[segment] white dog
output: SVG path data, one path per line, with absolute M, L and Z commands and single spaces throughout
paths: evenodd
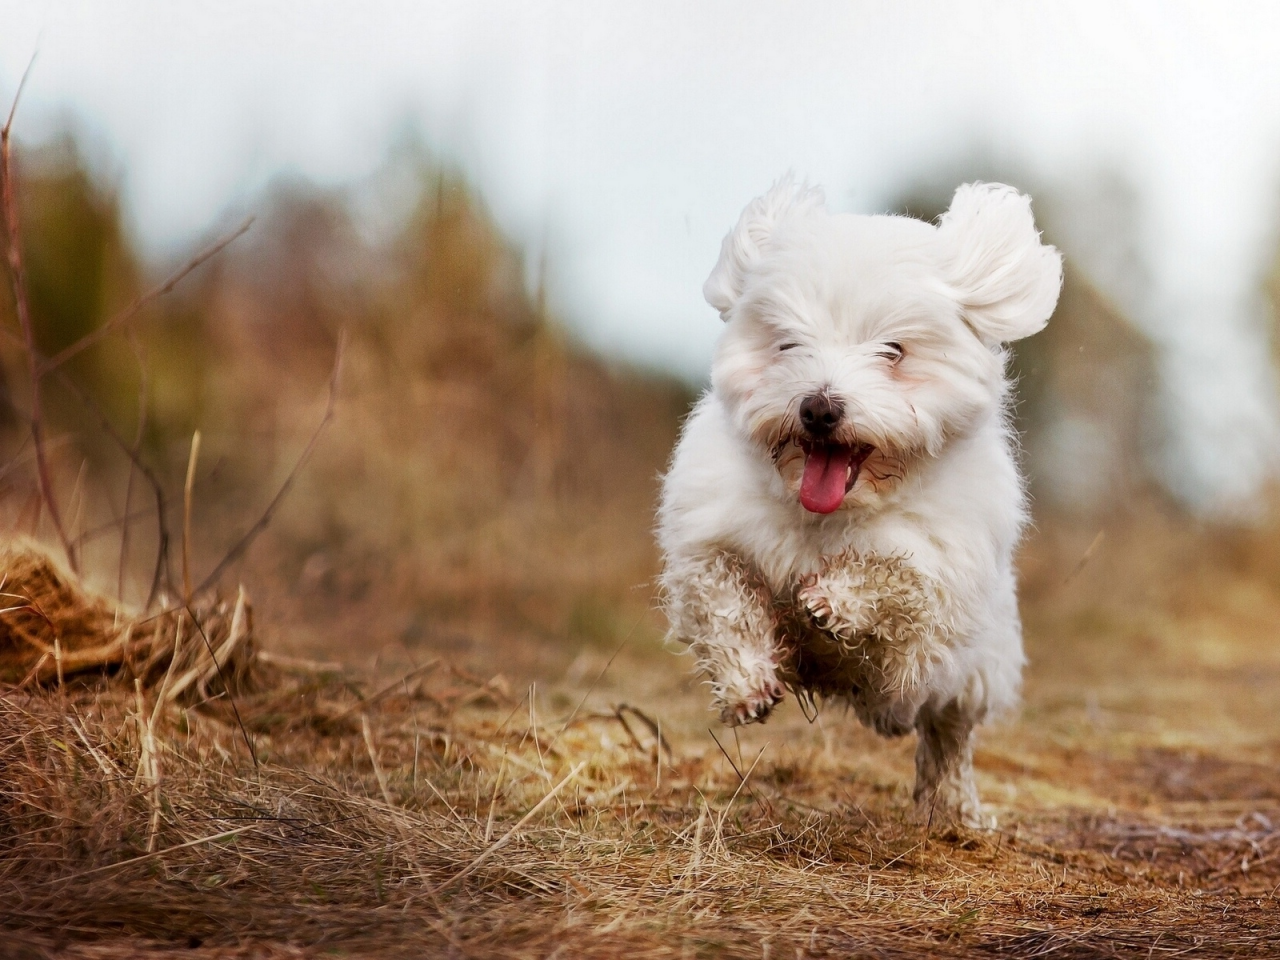
M 763 721 L 788 687 L 806 699 L 836 697 L 849 700 L 862 721 L 887 736 L 918 732 L 915 796 L 919 815 L 983 823 L 973 778 L 971 737 L 977 723 L 1016 702 L 1024 660 L 1012 554 L 1027 518 L 1009 418 L 1005 344 L 1043 328 L 1057 303 L 1062 277 L 1061 254 L 1040 242 L 1027 197 L 1002 184 L 962 185 L 937 226 L 904 216 L 830 215 L 819 192 L 787 179 L 750 204 L 727 239 L 703 293 L 725 322 L 712 365 L 712 386 L 688 419 L 664 483 L 657 533 L 666 560 L 662 580 L 672 636 L 690 645 L 726 723 Z

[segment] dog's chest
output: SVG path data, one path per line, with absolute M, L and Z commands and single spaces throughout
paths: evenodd
M 816 523 L 799 516 L 799 510 L 789 506 L 765 511 L 740 525 L 732 549 L 750 563 L 764 578 L 775 596 L 789 592 L 799 579 L 821 569 L 824 558 L 847 552 L 884 554 L 893 552 L 878 527 L 847 516 Z

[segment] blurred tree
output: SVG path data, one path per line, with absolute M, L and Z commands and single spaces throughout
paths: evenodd
M 49 355 L 65 347 L 91 331 L 136 293 L 139 276 L 137 259 L 126 237 L 118 194 L 91 174 L 74 137 L 65 133 L 51 143 L 25 155 L 18 174 L 30 303 L 39 346 Z
M 42 146 L 17 151 L 14 163 L 29 303 L 37 343 L 46 356 L 58 352 L 98 327 L 138 293 L 142 271 L 125 229 L 120 199 L 114 187 L 92 172 L 74 134 L 67 132 Z M 118 345 L 96 348 L 74 359 L 69 368 L 81 380 L 111 408 L 132 413 L 137 378 L 120 361 L 128 358 Z M 50 413 L 57 420 L 77 416 L 65 403 L 60 404 L 54 391 Z M 16 325 L 11 297 L 4 298 L 0 322 Z M 5 355 L 12 362 L 12 348 L 6 348 Z

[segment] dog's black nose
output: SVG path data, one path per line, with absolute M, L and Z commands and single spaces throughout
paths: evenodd
M 843 404 L 824 392 L 806 397 L 800 405 L 800 418 L 802 426 L 809 435 L 815 438 L 823 438 L 831 433 L 840 420 L 843 413 Z

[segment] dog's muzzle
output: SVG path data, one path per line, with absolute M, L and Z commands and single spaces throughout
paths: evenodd
M 800 503 L 811 512 L 826 515 L 837 510 L 856 481 L 862 465 L 874 448 L 864 443 L 845 444 L 833 441 L 830 437 L 839 425 L 844 413 L 844 404 L 839 400 L 823 392 L 806 397 L 801 403 L 799 413 L 804 436 L 799 443 L 805 454 L 805 464 L 799 492 Z

